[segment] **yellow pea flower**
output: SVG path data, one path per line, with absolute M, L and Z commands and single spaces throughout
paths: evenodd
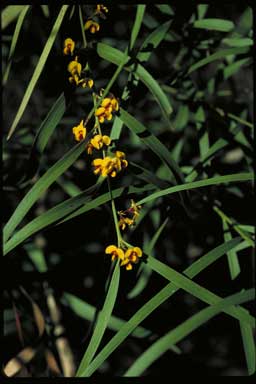
M 100 5 L 96 5 L 96 9 L 95 13 L 98 14 L 102 14 L 100 13 L 104 12 L 108 13 L 108 8 L 101 4 Z
M 98 159 L 100 158 L 95 159 L 92 161 L 92 165 L 94 168 L 93 172 L 97 175 L 97 174 L 101 174 L 104 178 L 105 177 L 108 175 L 114 177 L 112 173 L 113 173 L 114 169 L 113 159 L 109 157 L 105 157 L 104 159 Z
M 108 146 L 109 144 L 110 146 L 111 141 L 110 137 L 106 135 L 101 136 L 103 135 L 97 134 L 99 135 L 95 135 L 90 141 L 91 145 L 96 149 L 98 149 L 98 150 L 102 148 L 104 144 Z
M 126 266 L 126 270 L 130 270 L 133 268 L 132 264 L 137 263 L 138 263 L 139 259 L 142 255 L 143 254 L 141 249 L 138 247 L 134 247 L 127 249 L 124 255 L 124 258 L 121 263 L 121 266 Z
M 72 55 L 75 47 L 75 42 L 70 38 L 66 38 L 68 39 L 65 39 L 64 43 L 63 54 L 66 55 Z
M 118 258 L 118 259 L 123 260 L 124 258 L 124 251 L 120 248 L 119 248 L 114 245 L 108 245 L 110 246 L 106 247 L 105 252 L 106 254 L 110 254 L 112 255 L 111 260 L 113 261 Z
M 90 19 L 86 21 L 85 26 L 84 25 L 85 30 L 88 30 L 89 29 L 92 34 L 93 34 L 99 31 L 100 27 L 100 25 L 96 22 Z
M 68 65 L 68 70 L 71 74 L 73 76 L 77 75 L 78 76 L 82 75 L 81 74 L 82 67 L 81 63 L 79 63 L 77 58 L 76 56 L 75 60 L 71 61 Z
M 83 120 L 81 120 L 80 124 L 77 126 L 73 127 L 73 129 L 72 130 L 75 137 L 76 142 L 77 141 L 80 141 L 84 139 L 86 136 L 86 129 L 83 124 Z

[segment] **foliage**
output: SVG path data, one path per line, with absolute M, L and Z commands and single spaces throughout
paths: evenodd
M 255 296 L 253 276 L 254 220 L 251 208 L 253 200 L 252 49 L 252 9 L 244 5 L 224 5 L 190 4 L 185 11 L 180 4 L 133 5 L 19 5 L 5 5 L 2 10 L 3 101 L 4 115 L 3 155 L 4 205 L 3 249 L 5 270 L 9 278 L 4 291 L 4 338 L 7 342 L 4 371 L 7 376 L 65 376 L 88 377 L 92 375 L 133 376 L 189 373 L 218 375 L 252 375 L 255 371 L 254 317 L 251 302 Z

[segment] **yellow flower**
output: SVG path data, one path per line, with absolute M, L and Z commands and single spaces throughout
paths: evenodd
M 97 134 L 99 135 L 95 135 L 90 141 L 91 145 L 96 149 L 98 149 L 98 150 L 102 148 L 104 144 L 107 146 L 109 146 L 111 142 L 111 140 L 109 136 L 105 135 L 101 136 L 103 135 Z
M 105 157 L 104 159 L 97 158 L 92 161 L 92 165 L 94 168 L 94 174 L 100 174 L 104 177 L 106 177 L 108 175 L 112 176 L 110 177 L 115 177 L 116 173 L 114 170 L 114 168 L 113 159 L 109 157 Z
M 73 127 L 73 129 L 72 130 L 75 137 L 76 142 L 77 141 L 80 141 L 84 139 L 86 136 L 86 129 L 83 124 L 83 120 L 81 120 L 80 124 L 77 126 Z
M 100 13 L 104 12 L 108 13 L 108 8 L 101 4 L 99 5 L 97 5 L 95 13 L 98 14 L 102 14 Z
M 124 251 L 120 248 L 119 248 L 114 245 L 110 245 L 105 249 L 105 253 L 107 254 L 111 254 L 112 255 L 111 260 L 113 261 L 118 258 L 121 260 L 125 259 L 124 258 Z
M 68 71 L 70 72 L 72 76 L 76 75 L 80 76 L 81 74 L 82 67 L 81 63 L 78 62 L 78 58 L 76 56 L 75 60 L 71 61 L 68 66 Z
M 119 158 L 117 157 L 112 157 L 106 156 L 106 157 L 102 159 L 98 159 L 98 158 L 93 160 L 92 165 L 94 168 L 93 172 L 97 175 L 97 174 L 101 174 L 104 178 L 108 175 L 112 177 L 115 177 L 119 171 L 123 168 L 125 168 L 128 164 L 128 162 L 122 158 L 126 155 L 122 152 L 118 151 L 117 152 L 121 154 Z M 89 148 L 87 148 L 88 153 L 91 154 L 93 148 L 92 139 L 90 142 Z M 94 144 L 98 146 L 98 143 L 96 139 Z
M 94 148 L 99 150 L 100 149 L 104 146 L 103 145 L 109 146 L 111 142 L 111 140 L 109 136 L 105 135 L 101 136 L 103 135 L 97 134 L 99 135 L 95 135 L 89 142 L 87 146 L 87 153 L 91 155 Z
M 112 112 L 114 111 L 118 111 L 119 107 L 119 104 L 117 99 L 112 95 L 111 96 L 103 99 L 99 108 L 96 109 L 95 116 L 99 118 L 98 119 L 100 123 L 103 123 L 105 119 L 107 120 L 111 120 L 112 118 Z
M 125 153 L 120 151 L 116 151 L 114 161 L 115 159 L 115 167 L 117 171 L 121 171 L 122 168 L 126 168 L 128 166 L 128 162 L 125 158 Z
M 98 117 L 99 122 L 102 123 L 103 123 L 105 119 L 110 120 L 112 119 L 112 115 L 110 110 L 109 112 L 109 110 L 104 108 L 105 107 L 100 107 L 98 108 L 97 108 L 95 112 L 95 116 Z
M 126 225 L 130 226 L 134 225 L 136 220 L 139 215 L 141 207 L 134 202 L 134 200 L 131 200 L 131 206 L 126 210 L 122 211 L 118 211 L 118 214 L 120 218 L 118 223 L 120 228 L 123 230 L 126 228 Z
M 140 213 L 141 205 L 137 205 L 133 199 L 131 199 L 131 205 L 130 209 L 133 213 L 135 218 L 137 218 L 138 217 Z
M 66 40 L 65 38 L 64 45 L 63 54 L 66 55 L 70 55 L 68 54 L 72 55 L 75 47 L 75 43 L 71 38 L 67 38 Z
M 132 219 L 130 219 L 126 217 L 121 216 L 121 217 L 118 223 L 119 226 L 123 231 L 125 228 L 127 224 L 129 226 L 134 224 L 134 220 Z
M 126 270 L 130 270 L 133 268 L 132 264 L 137 263 L 138 263 L 139 259 L 142 255 L 142 250 L 138 247 L 133 247 L 128 249 L 127 249 L 124 255 L 124 258 L 121 263 L 121 266 L 126 266 Z
M 108 110 L 112 111 L 113 110 L 117 111 L 119 108 L 118 100 L 112 95 L 111 96 L 111 97 L 104 98 L 102 102 L 101 101 L 101 106 Z
M 88 30 L 88 28 L 93 35 L 94 33 L 99 31 L 100 27 L 100 25 L 96 22 L 90 19 L 85 23 L 85 30 Z

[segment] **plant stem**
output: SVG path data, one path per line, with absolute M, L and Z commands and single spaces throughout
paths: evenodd
M 83 19 L 81 6 L 79 4 L 79 16 L 81 29 L 83 42 L 84 48 L 88 47 L 87 46 L 87 44 L 84 28 L 84 24 Z
M 118 219 L 116 209 L 114 200 L 112 194 L 111 183 L 110 185 L 109 175 L 107 180 L 108 182 L 108 186 L 111 197 L 111 205 L 112 211 L 115 227 L 117 238 L 117 246 L 120 247 L 120 246 L 123 241 L 121 233 L 119 227 L 118 223 Z

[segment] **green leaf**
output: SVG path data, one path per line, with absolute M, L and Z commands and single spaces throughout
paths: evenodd
M 76 211 L 79 207 L 83 206 L 92 199 L 92 194 L 100 187 L 100 182 L 90 187 L 78 195 L 63 202 L 58 204 L 41 215 L 37 217 L 31 221 L 26 225 L 14 234 L 4 245 L 3 250 L 3 254 L 5 255 L 8 253 L 21 243 L 31 236 L 37 232 L 62 219 L 72 212 Z
M 68 215 L 59 223 L 61 223 L 65 222 L 71 219 L 87 212 L 107 202 L 111 201 L 111 197 L 109 192 L 107 192 L 94 199 L 90 202 L 80 208 L 76 210 L 72 213 Z M 155 186 L 151 185 L 147 185 L 143 187 L 137 187 L 131 186 L 127 187 L 123 187 L 112 190 L 112 195 L 113 199 L 115 199 L 121 196 L 125 193 L 126 197 L 130 194 L 139 194 L 151 190 L 155 188 Z
M 245 354 L 248 372 L 249 376 L 254 374 L 256 369 L 255 366 L 256 357 L 255 354 L 255 349 L 254 334 L 252 329 L 248 324 L 240 322 L 240 326 Z
M 77 370 L 76 376 L 80 375 L 81 371 L 85 370 L 93 358 L 103 337 L 105 331 L 107 327 L 116 299 L 119 285 L 120 271 L 120 267 L 118 261 L 116 263 L 111 280 L 110 284 L 103 307 L 99 313 L 95 328 L 89 344 Z
M 232 47 L 239 47 L 252 46 L 253 44 L 253 40 L 250 38 L 225 38 L 221 41 L 225 44 Z
M 41 124 L 37 132 L 31 152 L 36 151 L 42 154 L 48 142 L 48 141 L 54 130 L 62 118 L 65 112 L 66 107 L 65 98 L 63 93 L 61 93 L 61 94 L 55 102 L 45 118 Z
M 173 284 L 182 289 L 206 303 L 212 305 L 217 304 L 220 299 L 218 296 L 196 283 L 186 277 L 172 268 L 150 256 L 148 256 L 147 261 L 148 265 L 156 272 L 167 279 L 173 282 Z M 249 324 L 253 327 L 255 327 L 255 321 L 253 317 L 245 312 L 243 308 L 235 307 L 230 308 L 223 311 L 234 317 L 240 321 L 243 321 Z
M 73 182 L 66 177 L 65 179 L 62 175 L 61 177 L 60 176 L 56 181 L 56 183 L 60 185 L 64 192 L 65 191 L 70 197 L 74 197 L 80 194 L 81 192 L 80 188 Z
M 77 297 L 72 294 L 65 292 L 62 297 L 62 301 L 65 305 L 65 301 L 71 309 L 79 316 L 89 321 L 93 321 L 96 309 L 95 307 Z M 126 321 L 111 314 L 108 324 L 108 328 L 114 331 L 118 331 L 126 322 Z M 132 336 L 139 338 L 143 338 L 149 336 L 152 332 L 144 328 L 139 326 L 131 333 L 131 337 Z
M 45 17 L 48 18 L 49 18 L 49 6 L 47 5 L 41 5 L 41 8 L 43 12 Z
M 227 252 L 228 263 L 231 279 L 233 280 L 239 275 L 241 271 L 239 263 L 238 257 L 235 250 L 234 249 Z M 232 236 L 229 230 L 229 228 L 227 222 L 224 220 L 222 220 L 223 224 L 224 238 L 225 241 L 228 241 L 232 239 Z
M 187 105 L 181 105 L 178 110 L 177 114 L 176 114 L 174 122 L 173 121 L 174 130 L 178 132 L 178 131 L 182 131 L 186 126 L 188 122 L 189 118 L 189 113 L 190 113 L 189 109 Z
M 136 284 L 133 288 L 128 294 L 127 296 L 130 300 L 131 299 L 135 297 L 141 293 L 146 286 L 148 282 L 152 272 L 152 270 L 146 266 L 148 265 L 144 263 L 142 272 Z M 151 240 L 147 243 L 144 242 L 145 246 L 145 252 L 148 253 L 152 253 L 156 243 L 165 227 L 168 222 L 169 218 L 167 217 L 155 233 Z
M 209 5 L 207 4 L 199 4 L 198 6 L 197 4 L 198 17 L 199 19 L 203 19 L 205 15 L 206 14 L 209 7 Z
M 16 46 L 25 17 L 27 13 L 30 8 L 29 4 L 28 6 L 23 7 L 23 8 L 19 15 L 15 29 L 13 36 L 9 53 L 8 58 L 7 66 L 5 72 L 3 76 L 3 85 L 5 85 L 8 79 L 9 74 L 12 62 L 12 59 Z
M 160 338 L 138 357 L 132 365 L 123 376 L 139 376 L 155 361 L 168 350 L 170 345 L 177 343 L 222 311 L 235 304 L 239 304 L 253 300 L 254 296 L 254 289 L 250 289 L 234 294 L 223 299 L 218 303 L 202 310 Z
M 138 58 L 140 62 L 147 61 L 150 57 L 153 50 L 157 48 L 166 35 L 166 34 L 170 28 L 172 21 L 167 21 L 152 31 L 147 37 L 142 44 L 140 48 L 140 51 L 137 55 L 137 59 Z M 141 52 L 144 49 L 149 49 L 149 51 L 147 52 Z
M 196 188 L 204 187 L 212 185 L 215 185 L 223 183 L 231 183 L 236 182 L 249 181 L 253 180 L 253 174 L 251 173 L 242 173 L 238 174 L 234 174 L 214 177 L 209 179 L 201 180 L 181 185 L 179 185 L 162 190 L 163 191 L 156 192 L 144 198 L 138 202 L 139 205 L 143 204 L 147 202 L 169 194 L 174 193 L 181 191 L 188 190 Z
M 234 75 L 235 73 L 239 71 L 242 66 L 250 62 L 250 58 L 246 58 L 244 59 L 238 60 L 226 66 L 223 70 L 224 79 L 226 80 L 230 77 Z
M 41 273 L 44 273 L 48 271 L 47 265 L 44 254 L 41 248 L 37 247 L 34 243 L 28 243 L 30 244 L 26 244 L 24 247 L 29 257 L 35 265 L 37 270 Z
M 155 4 L 156 7 L 163 13 L 170 16 L 174 16 L 174 12 L 172 8 L 167 4 Z
M 188 74 L 190 74 L 196 70 L 216 60 L 225 58 L 226 57 L 230 55 L 243 54 L 248 52 L 249 51 L 249 47 L 238 47 L 236 48 L 231 48 L 220 50 L 210 55 L 205 58 L 200 60 L 191 66 L 188 70 Z
M 144 13 L 145 13 L 146 5 L 142 4 L 138 4 L 137 7 L 136 15 L 131 34 L 130 43 L 129 49 L 131 50 L 133 47 L 139 33 L 143 19 Z
M 36 67 L 29 83 L 26 90 L 21 103 L 17 112 L 14 120 L 8 133 L 7 140 L 11 137 L 17 126 L 23 114 L 38 80 L 41 74 L 46 62 L 61 25 L 66 12 L 68 8 L 68 5 L 63 5 L 61 8 L 59 13 L 53 26 L 52 30 L 43 50 Z
M 150 74 L 145 68 L 138 64 L 136 67 L 135 74 L 146 86 L 152 94 L 158 103 L 162 110 L 163 114 L 166 119 L 168 123 L 170 123 L 169 118 L 172 112 L 172 108 L 170 104 L 169 100 L 161 88 L 158 83 Z M 126 54 L 106 44 L 98 43 L 97 46 L 97 52 L 99 56 L 108 61 L 114 64 L 118 65 L 126 59 Z M 132 66 L 125 66 L 124 69 L 128 71 L 132 71 Z M 128 55 L 126 63 L 131 59 Z
M 17 5 L 10 5 L 3 9 L 3 10 L 1 13 L 1 22 L 2 20 L 1 27 L 3 31 L 10 23 L 11 23 L 16 19 L 17 19 L 20 14 L 27 6 L 21 5 L 15 6 Z
M 90 377 L 98 368 L 138 325 L 157 308 L 165 301 L 175 293 L 178 289 L 173 283 L 169 283 L 138 310 L 126 323 L 108 343 L 95 358 L 87 368 L 86 370 L 81 373 L 81 377 Z M 222 244 L 215 248 L 199 259 L 184 271 L 185 275 L 191 278 L 195 277 L 195 276 L 222 256 L 229 250 L 236 246 L 241 242 L 241 238 L 236 238 L 227 243 Z
M 38 217 L 34 219 L 18 231 L 4 244 L 3 251 L 4 256 L 21 243 L 34 234 L 54 223 L 62 223 L 91 210 L 111 200 L 109 192 L 103 194 L 92 200 L 92 195 L 99 187 L 102 179 L 96 184 L 90 187 L 76 196 L 66 200 L 52 208 Z M 154 186 L 147 185 L 147 186 L 140 188 L 130 186 L 127 191 L 125 187 L 116 189 L 112 191 L 113 198 L 116 198 L 120 196 L 125 192 L 127 196 L 134 193 L 138 194 L 152 189 Z
M 69 168 L 84 150 L 84 146 L 88 141 L 90 136 L 88 135 L 85 140 L 82 141 L 75 146 L 59 160 L 41 177 L 24 197 L 19 204 L 4 228 L 4 243 L 8 240 L 17 226 L 21 221 L 29 210 L 42 194 L 43 192 L 47 190 L 52 183 L 63 173 Z
M 225 32 L 229 32 L 234 29 L 234 23 L 231 21 L 222 19 L 218 19 L 204 18 L 206 19 L 197 20 L 193 23 L 193 27 L 196 28 L 211 30 L 213 30 Z
M 174 175 L 177 181 L 180 182 L 184 181 L 183 175 L 180 170 L 178 166 L 172 158 L 170 153 L 168 149 L 162 144 L 158 138 L 148 131 L 146 127 L 126 111 L 122 108 L 120 108 L 120 118 L 127 127 L 134 133 L 139 136 L 140 140 L 156 154 L 168 167 Z

